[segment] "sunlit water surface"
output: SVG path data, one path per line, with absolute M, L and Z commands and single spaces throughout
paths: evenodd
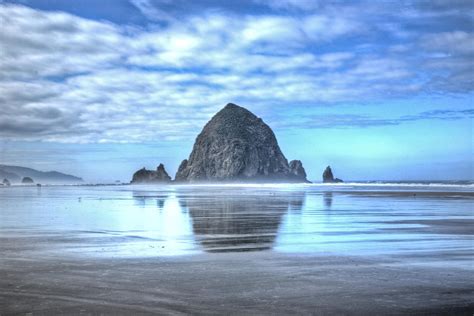
M 260 185 L 220 186 L 73 186 L 13 187 L 0 189 L 0 237 L 27 238 L 33 243 L 28 251 L 42 255 L 70 255 L 112 257 L 137 257 L 187 255 L 211 252 L 250 251 L 269 251 L 300 254 L 377 255 L 418 257 L 422 262 L 432 254 L 446 262 L 472 268 L 473 240 L 473 185 L 428 186 L 424 185 L 409 186 L 391 185 Z

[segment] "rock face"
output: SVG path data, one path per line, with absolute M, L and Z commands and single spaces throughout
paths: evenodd
M 137 184 L 140 183 L 163 183 L 170 182 L 171 178 L 166 171 L 163 164 L 161 164 L 158 166 L 156 171 L 150 170 L 143 168 L 134 173 L 131 183 Z
M 327 167 L 324 171 L 322 176 L 323 178 L 323 183 L 340 183 L 344 181 L 338 178 L 334 178 L 332 171 L 330 167 L 331 166 L 327 166 Z
M 295 177 L 300 178 L 306 179 L 307 176 L 304 168 L 301 161 L 299 160 L 292 160 L 289 164 L 290 171 Z
M 22 184 L 33 184 L 34 182 L 32 178 L 28 177 L 24 177 L 22 180 Z
M 11 184 L 9 180 L 5 178 L 2 183 L 4 184 L 2 185 L 8 186 L 12 185 Z
M 239 182 L 307 182 L 305 172 L 300 161 L 293 161 L 291 167 L 279 147 L 275 135 L 268 125 L 259 118 L 244 108 L 234 104 L 229 103 L 208 122 L 196 139 L 193 149 L 188 159 L 183 161 L 179 167 L 175 179 L 177 181 L 187 181 L 191 182 L 210 181 Z

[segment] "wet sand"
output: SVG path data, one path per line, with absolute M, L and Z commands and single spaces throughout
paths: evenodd
M 188 314 L 226 314 L 272 315 L 276 314 L 383 315 L 412 314 L 421 315 L 472 315 L 474 287 L 469 271 L 459 269 L 406 265 L 390 258 L 364 258 L 344 256 L 285 255 L 265 251 L 259 252 L 208 254 L 188 257 L 117 259 L 64 258 L 50 257 L 37 258 L 14 256 L 1 258 L 0 299 L 0 309 L 3 315 L 26 313 L 37 315 L 66 314 Z
M 474 285 L 472 192 L 386 192 L 377 188 L 378 193 L 346 191 L 308 188 L 258 189 L 134 188 L 18 188 L 0 191 L 0 315 L 32 314 L 37 315 L 67 314 L 98 315 L 160 314 L 267 315 L 309 314 L 328 315 L 472 315 L 474 311 Z

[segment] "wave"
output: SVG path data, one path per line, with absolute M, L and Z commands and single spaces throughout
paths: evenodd
M 424 181 L 402 182 L 368 181 L 366 182 L 359 181 L 355 182 L 331 183 L 312 182 L 314 183 L 218 183 L 174 184 L 175 186 L 218 187 L 248 187 L 271 188 L 300 187 L 419 187 L 435 187 L 458 188 L 470 188 L 474 189 L 474 182 L 470 181 L 458 181 L 454 182 L 448 181 L 444 182 L 438 181 L 434 182 Z
M 372 181 L 368 182 L 355 182 L 333 183 L 313 183 L 309 185 L 324 186 L 370 186 L 368 187 L 377 186 L 383 186 L 406 187 L 465 187 L 470 188 L 468 187 L 474 188 L 474 182 L 470 181 L 448 182 L 443 182 L 439 181 L 433 182 L 426 181 L 400 182 L 393 182 Z

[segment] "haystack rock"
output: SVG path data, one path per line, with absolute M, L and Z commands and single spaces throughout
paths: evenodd
M 323 173 L 323 183 L 340 183 L 344 181 L 338 178 L 334 178 L 332 171 L 330 166 L 327 166 Z
M 166 171 L 163 164 L 161 164 L 157 167 L 157 171 L 149 170 L 143 168 L 134 173 L 131 183 L 135 184 L 144 183 L 163 183 L 170 182 L 171 178 Z
M 234 104 L 229 103 L 208 122 L 196 139 L 193 149 L 188 159 L 182 162 L 175 177 L 176 181 L 194 182 L 209 181 L 238 182 L 307 182 L 305 171 L 300 161 L 293 161 L 289 164 L 279 147 L 275 136 L 270 127 L 259 118 L 244 108 Z

